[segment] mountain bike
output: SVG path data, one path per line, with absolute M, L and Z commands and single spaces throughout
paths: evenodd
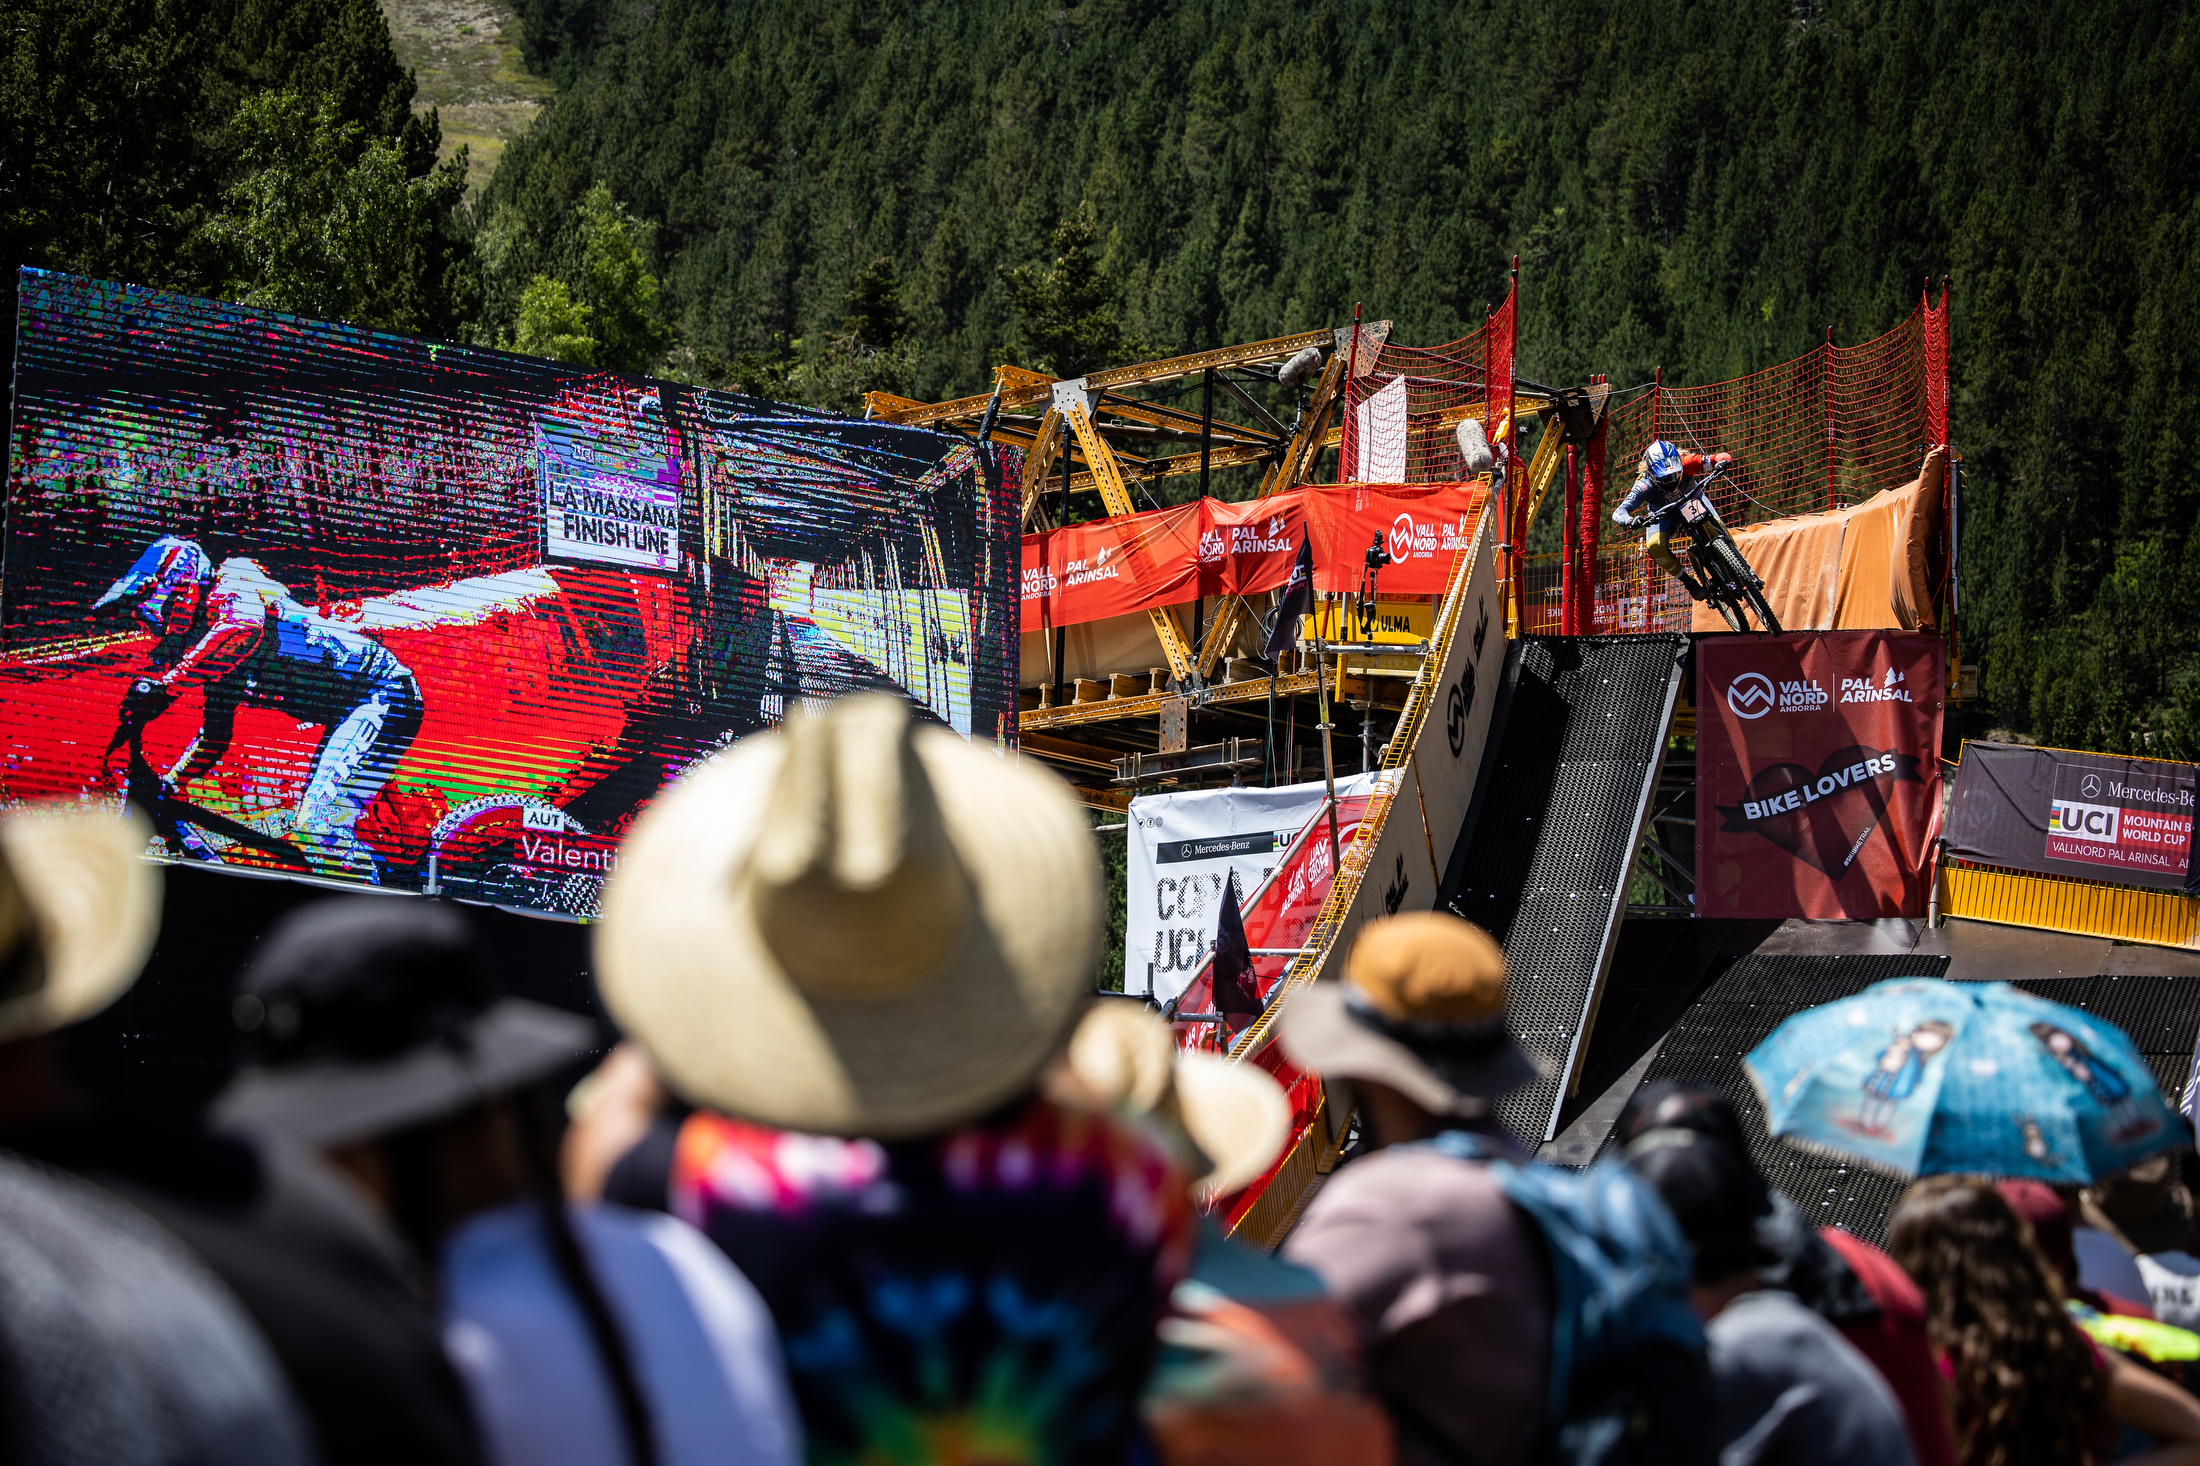
M 1707 489 L 1724 475 L 1717 472 L 1695 481 L 1676 506 L 1685 544 L 1673 547 L 1685 556 L 1699 583 L 1731 628 L 1738 632 L 1751 630 L 1748 621 L 1753 614 L 1764 632 L 1776 635 L 1783 631 L 1763 592 L 1763 585 L 1718 515 Z
M 282 868 L 310 874 L 313 869 L 298 845 L 176 796 L 171 786 L 154 769 L 143 752 L 143 734 L 152 716 L 124 712 L 105 752 L 107 757 L 126 748 L 123 792 L 127 801 L 143 813 L 164 845 L 174 855 L 225 864 L 222 851 L 203 838 L 212 834 L 250 848 L 281 863 Z

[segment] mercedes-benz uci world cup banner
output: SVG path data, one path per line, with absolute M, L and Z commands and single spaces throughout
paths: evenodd
M 1705 638 L 1697 646 L 1698 793 L 1696 915 L 1710 917 L 1850 919 L 1924 915 L 1929 891 L 1933 823 L 1940 799 L 1938 752 L 1943 714 L 1943 652 L 1936 637 L 1870 631 Z
M 895 690 L 926 718 L 989 741 L 1012 727 L 1017 644 L 1015 471 L 956 438 L 686 386 L 28 270 L 22 278 L 0 621 L 0 801 L 134 802 L 152 820 L 158 855 L 589 916 L 630 821 L 670 779 L 743 734 L 852 690 Z
M 1212 950 L 1228 877 L 1235 876 L 1241 909 L 1249 907 L 1307 822 L 1327 810 L 1327 786 L 1315 782 L 1272 787 L 1244 787 L 1140 796 L 1129 804 L 1124 991 L 1164 1000 L 1181 995 Z M 1363 799 L 1372 785 L 1371 775 L 1336 779 L 1339 800 Z
M 2191 889 L 2190 854 L 2198 770 L 2190 764 L 1975 741 L 1966 743 L 1956 777 L 1948 824 L 1949 852 L 1962 859 L 2049 875 L 2179 890 Z

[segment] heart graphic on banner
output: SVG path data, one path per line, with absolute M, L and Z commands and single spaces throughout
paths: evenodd
M 1754 832 L 1833 879 L 1839 880 L 1850 871 L 1866 840 L 1885 816 L 1888 787 L 1901 782 L 1921 783 L 1917 756 L 1852 744 L 1831 752 L 1814 772 L 1804 765 L 1782 762 L 1761 769 L 1744 785 L 1740 805 L 1717 805 L 1724 830 Z

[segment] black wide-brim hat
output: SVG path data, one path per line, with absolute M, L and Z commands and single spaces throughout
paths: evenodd
M 523 999 L 506 997 L 444 1038 L 384 1059 L 331 1058 L 244 1070 L 216 1102 L 213 1115 L 219 1124 L 316 1147 L 337 1146 L 417 1127 L 542 1080 L 598 1046 L 594 1025 L 582 1017 Z
M 448 903 L 396 896 L 363 896 L 313 904 L 290 914 L 271 934 L 241 979 L 232 1013 L 254 1059 L 214 1104 L 216 1122 L 313 1146 L 340 1145 L 421 1126 L 548 1077 L 600 1046 L 596 1025 L 581 1016 L 521 998 L 494 994 L 476 963 L 472 924 Z

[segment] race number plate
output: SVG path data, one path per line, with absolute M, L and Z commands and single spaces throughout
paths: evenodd
M 1681 509 L 1682 517 L 1686 522 L 1694 523 L 1708 517 L 1711 512 L 1711 506 L 1702 496 L 1696 495 L 1683 502 Z

